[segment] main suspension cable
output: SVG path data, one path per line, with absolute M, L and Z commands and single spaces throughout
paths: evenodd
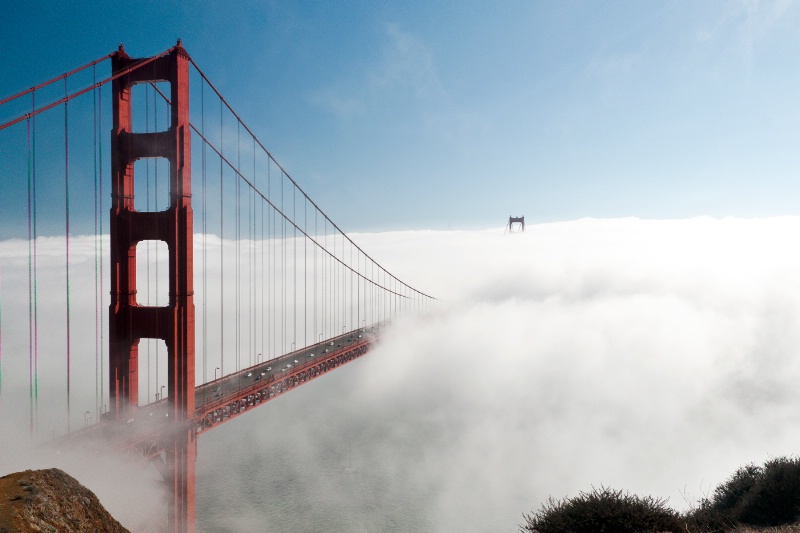
M 191 63 L 213 91 L 230 112 L 251 136 L 255 139 L 259 146 L 269 158 L 278 168 L 306 198 L 331 224 L 334 228 L 371 260 L 375 263 L 388 274 L 388 272 L 378 263 L 347 236 L 347 234 L 326 215 L 324 211 L 320 208 L 274 158 L 270 152 L 241 118 L 205 74 L 194 61 L 190 58 Z M 413 288 L 409 287 L 421 296 L 434 299 L 433 297 Z M 402 285 L 408 286 L 403 282 L 398 280 Z M 243 179 L 247 180 L 240 174 Z M 392 278 L 394 276 L 389 274 Z
M 373 263 L 378 266 L 380 270 L 421 296 L 436 299 L 409 286 L 391 274 L 353 241 L 336 225 L 286 172 L 234 111 L 213 85 L 192 60 L 192 63 L 201 75 L 203 80 L 214 90 L 220 101 L 220 133 L 222 146 L 222 129 L 223 103 L 237 120 L 237 123 L 247 131 L 258 145 L 268 156 L 270 162 L 275 164 L 281 172 L 281 208 L 277 207 L 270 199 L 269 187 L 266 195 L 255 187 L 254 183 L 250 180 L 227 158 L 223 154 L 221 148 L 217 149 L 194 124 L 189 123 L 192 129 L 220 158 L 221 174 L 223 162 L 264 200 L 273 208 L 275 214 L 279 214 L 283 219 L 283 231 L 285 237 L 285 225 L 287 221 L 309 239 L 322 248 L 327 254 L 331 255 L 326 246 L 322 246 L 303 229 L 299 228 L 296 222 L 290 219 L 283 209 L 283 176 L 289 179 L 295 188 L 303 194 L 306 198 L 334 229 L 361 252 Z M 365 279 L 370 283 L 399 296 L 405 297 L 370 279 Z M 352 271 L 352 267 L 347 265 L 335 255 L 330 257 Z M 168 98 L 159 90 L 158 93 L 169 103 Z
M 173 47 L 155 56 L 144 59 L 126 68 L 116 72 L 111 76 L 82 89 L 75 92 L 44 106 L 6 122 L 0 125 L 1 130 L 35 116 L 67 102 L 99 87 L 113 81 L 166 55 L 172 52 L 177 47 Z M 62 79 L 60 75 L 55 81 Z M 67 78 L 63 78 L 66 82 Z
M 93 67 L 99 63 L 113 56 L 115 52 L 113 52 L 86 64 L 30 88 L 8 97 L 0 101 L 0 105 L 2 105 L 25 95 L 36 91 L 41 88 L 45 87 L 62 79 L 65 79 L 70 76 L 88 68 Z

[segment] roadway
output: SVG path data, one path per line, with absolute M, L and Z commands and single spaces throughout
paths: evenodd
M 305 367 L 321 357 L 325 357 L 330 353 L 340 351 L 353 343 L 364 340 L 368 333 L 362 329 L 357 329 L 327 340 L 267 361 L 217 379 L 199 386 L 195 389 L 195 400 L 196 412 L 199 416 L 209 404 L 222 402 L 227 398 L 235 397 L 261 383 L 272 382 L 292 373 L 293 369 Z
M 116 421 L 103 416 L 100 422 L 55 439 L 50 443 L 56 447 L 69 442 L 81 442 L 84 438 L 108 443 L 112 449 L 123 451 L 137 450 L 142 457 L 151 458 L 160 454 L 165 443 L 164 438 L 174 431 L 182 431 L 181 426 L 188 429 L 188 424 L 195 425 L 197 435 L 243 413 L 251 407 L 284 392 L 320 374 L 313 372 L 314 367 L 319 367 L 318 362 L 331 361 L 335 358 L 345 362 L 342 356 L 348 353 L 365 353 L 369 346 L 377 337 L 382 324 L 377 324 L 364 329 L 351 330 L 335 337 L 233 373 L 195 387 L 195 414 L 184 424 L 174 425 L 168 397 L 153 403 L 139 406 L 131 411 L 127 419 Z M 294 383 L 288 387 L 284 385 L 293 379 Z M 279 391 L 274 395 L 275 386 Z M 302 374 L 302 380 L 296 380 Z

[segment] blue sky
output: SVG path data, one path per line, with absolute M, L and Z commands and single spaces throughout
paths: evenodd
M 800 157 L 797 140 L 800 112 L 796 51 L 800 49 L 800 3 L 779 1 L 551 2 L 234 2 L 5 2 L 0 27 L 0 96 L 6 96 L 114 50 L 121 41 L 132 56 L 148 56 L 170 47 L 179 36 L 190 54 L 290 174 L 346 231 L 501 227 L 511 214 L 536 222 L 592 217 L 676 218 L 700 215 L 749 217 L 798 213 Z M 0 192 L 9 197 L 10 182 L 5 178 Z

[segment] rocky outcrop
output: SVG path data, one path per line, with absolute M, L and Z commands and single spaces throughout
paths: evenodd
M 126 529 L 109 514 L 92 492 L 60 469 L 28 470 L 0 477 L 0 533 L 14 533 L 45 532 L 50 533 L 99 532 L 128 533 Z

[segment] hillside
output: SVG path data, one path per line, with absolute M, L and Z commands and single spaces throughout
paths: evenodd
M 56 468 L 52 469 L 19 472 L 0 477 L 0 533 L 57 532 L 61 533 L 84 532 L 98 532 L 129 533 L 126 529 L 109 514 L 92 492 L 66 473 Z

